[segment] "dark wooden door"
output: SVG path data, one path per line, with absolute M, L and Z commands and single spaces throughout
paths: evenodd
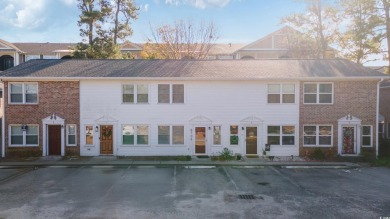
M 49 125 L 48 128 L 48 135 L 49 151 L 49 155 L 61 155 L 61 126 L 59 125 Z
M 195 127 L 195 154 L 206 154 L 206 128 L 204 127 Z
M 113 126 L 111 125 L 103 125 L 101 126 L 100 127 L 100 153 L 103 154 L 113 154 Z

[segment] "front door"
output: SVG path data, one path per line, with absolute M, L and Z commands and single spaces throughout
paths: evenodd
M 343 134 L 342 143 L 342 154 L 356 154 L 356 142 L 355 144 L 356 136 L 356 130 L 354 126 L 346 126 L 342 127 L 342 136 Z
M 257 127 L 246 127 L 246 154 L 250 155 L 257 154 Z
M 111 125 L 101 125 L 100 128 L 100 154 L 104 154 L 111 155 L 113 154 L 113 126 Z
M 51 155 L 61 155 L 61 126 L 59 125 L 49 125 L 48 128 L 48 154 Z
M 206 127 L 195 127 L 195 154 L 206 154 Z

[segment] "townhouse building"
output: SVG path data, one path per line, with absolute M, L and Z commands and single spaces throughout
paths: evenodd
M 185 155 L 216 155 L 225 148 L 244 155 L 263 155 L 266 143 L 271 145 L 270 156 L 306 156 L 318 148 L 331 155 L 356 156 L 365 151 L 376 155 L 378 144 L 377 127 L 379 115 L 379 83 L 388 77 L 381 73 L 342 59 L 314 60 L 268 59 L 261 60 L 31 60 L 1 73 L 0 77 L 3 86 L 2 157 L 29 155 L 43 156 L 54 155 L 70 155 L 93 156 L 107 155 L 126 156 Z

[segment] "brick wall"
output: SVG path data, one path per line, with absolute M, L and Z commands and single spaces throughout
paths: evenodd
M 303 104 L 303 84 L 306 82 L 301 82 L 300 99 L 300 131 L 299 135 L 300 139 L 300 156 L 310 155 L 316 147 L 303 147 L 303 125 L 308 124 L 333 124 L 333 147 L 321 148 L 327 156 L 334 156 L 338 154 L 338 119 L 349 114 L 362 120 L 361 125 L 372 125 L 373 148 L 362 148 L 361 151 L 368 151 L 368 153 L 375 153 L 376 137 L 376 102 L 377 98 L 376 94 L 377 90 L 377 80 L 368 80 L 366 81 L 338 81 L 334 82 L 334 104 L 330 105 L 307 105 Z
M 385 127 L 384 133 L 385 131 L 385 137 L 386 137 L 389 130 L 387 130 L 387 123 L 390 123 L 390 87 L 385 87 L 387 88 L 381 88 L 380 91 L 380 106 L 379 108 L 380 114 L 384 116 L 385 118 L 385 123 L 384 129 Z
M 69 81 L 60 82 L 46 81 L 38 82 L 38 104 L 32 105 L 22 105 L 8 104 L 8 90 L 9 82 L 5 82 L 4 92 L 5 118 L 5 135 L 6 157 L 19 156 L 42 156 L 43 144 L 43 130 L 42 119 L 46 118 L 54 113 L 65 120 L 65 128 L 67 124 L 77 124 L 77 146 L 66 146 L 66 140 L 64 138 L 65 150 L 65 155 L 79 155 L 80 148 L 79 139 L 80 139 L 79 132 L 80 128 L 79 121 L 80 116 L 79 97 L 79 82 Z M 39 147 L 9 147 L 9 124 L 39 124 Z M 65 131 L 65 137 L 66 139 L 66 129 Z

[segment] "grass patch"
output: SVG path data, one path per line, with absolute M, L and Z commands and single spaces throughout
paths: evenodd
M 378 159 L 373 161 L 372 164 L 374 166 L 380 166 L 389 167 L 390 169 L 390 158 L 380 158 Z

